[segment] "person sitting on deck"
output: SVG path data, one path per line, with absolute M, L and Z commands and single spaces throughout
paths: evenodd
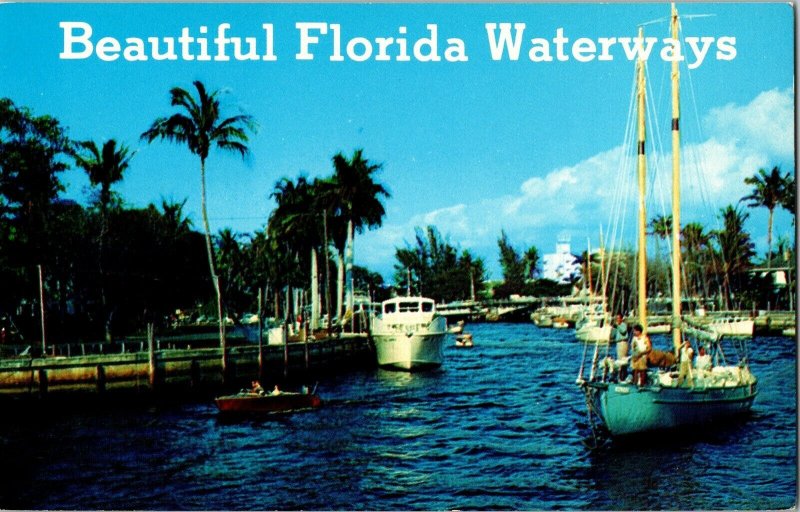
M 698 350 L 698 354 L 695 360 L 695 367 L 697 379 L 702 387 L 705 383 L 706 377 L 710 375 L 712 368 L 712 362 L 710 354 L 706 353 L 705 347 L 700 346 Z
M 251 382 L 252 389 L 251 387 L 251 392 L 260 395 L 264 395 L 265 391 L 258 380 L 255 380 Z
M 271 395 L 278 395 L 282 392 L 279 389 L 278 385 L 275 385 L 273 391 L 272 389 Z

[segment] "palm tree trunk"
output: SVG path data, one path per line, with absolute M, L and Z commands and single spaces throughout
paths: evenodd
M 337 319 L 341 319 L 343 311 L 342 311 L 344 291 L 344 257 L 341 252 L 337 254 L 337 304 L 336 315 Z
M 205 232 L 205 236 L 208 260 L 212 284 L 216 294 L 220 344 L 222 352 L 222 358 L 221 362 L 222 366 L 223 381 L 226 381 L 228 363 L 225 331 L 225 324 L 222 312 L 222 300 L 219 279 L 215 271 L 213 246 L 212 246 L 210 226 L 208 218 L 207 209 L 205 167 L 205 159 L 201 158 L 201 209 Z
M 311 332 L 318 327 L 320 314 L 319 287 L 318 266 L 316 249 L 312 248 L 311 253 L 311 311 L 310 328 Z
M 773 219 L 774 209 L 770 208 L 769 210 L 768 225 L 768 255 L 767 266 L 768 270 L 771 269 L 772 250 L 772 239 L 773 223 Z
M 330 279 L 329 256 L 329 247 L 327 225 L 327 211 L 325 211 L 323 216 L 324 232 L 324 247 L 325 283 L 325 306 L 328 319 L 330 323 L 331 315 L 331 310 Z
M 354 250 L 353 243 L 353 221 L 349 219 L 348 225 L 346 252 L 345 285 L 346 283 L 346 310 L 352 311 L 354 308 L 354 294 L 352 277 L 353 263 L 353 254 Z

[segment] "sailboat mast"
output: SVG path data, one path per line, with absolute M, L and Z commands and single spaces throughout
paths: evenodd
M 637 269 L 638 295 L 638 318 L 646 334 L 647 331 L 647 319 L 646 288 L 647 284 L 646 259 L 647 255 L 646 246 L 646 211 L 645 207 L 646 167 L 645 142 L 645 62 L 641 55 L 637 63 L 637 93 L 638 115 L 638 152 L 637 156 L 638 186 L 639 193 L 638 202 L 638 265 Z M 643 28 L 639 27 L 639 40 L 643 42 Z
M 673 347 L 677 355 L 682 343 L 681 322 L 681 280 L 680 209 L 680 133 L 679 129 L 680 109 L 679 78 L 680 80 L 678 61 L 673 59 L 671 72 L 672 92 L 672 217 L 672 318 Z M 672 2 L 671 17 L 671 35 L 675 45 L 678 45 L 678 16 L 676 6 Z

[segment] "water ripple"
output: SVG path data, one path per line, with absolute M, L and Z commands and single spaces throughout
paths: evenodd
M 440 371 L 412 374 L 379 370 L 319 377 L 325 407 L 310 413 L 229 421 L 219 419 L 212 403 L 186 404 L 166 407 L 52 415 L 0 425 L 0 447 L 6 461 L 16 461 L 12 472 L 7 467 L 0 476 L 0 509 L 102 509 L 349 510 L 556 509 L 780 509 L 793 507 L 797 480 L 796 353 L 794 343 L 779 337 L 754 340 L 753 367 L 760 379 L 761 392 L 749 418 L 682 437 L 654 435 L 648 443 L 616 443 L 591 453 L 583 446 L 581 427 L 587 424 L 583 399 L 574 383 L 582 347 L 572 339 L 572 331 L 541 330 L 532 325 L 484 324 L 469 326 L 477 344 L 470 350 L 446 349 L 446 365 Z M 633 481 L 644 491 L 632 491 Z

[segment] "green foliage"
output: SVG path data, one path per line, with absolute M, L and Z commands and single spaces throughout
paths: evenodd
M 415 245 L 406 244 L 406 248 L 396 248 L 396 259 L 394 279 L 399 293 L 404 294 L 410 288 L 412 294 L 416 293 L 433 299 L 438 302 L 448 302 L 470 298 L 473 290 L 477 294 L 483 290 L 485 273 L 483 260 L 475 257 L 467 250 L 463 250 L 459 256 L 458 248 L 443 239 L 436 226 L 428 226 L 425 231 L 419 228 L 415 229 Z
M 538 260 L 538 251 L 533 252 L 529 250 L 524 252 L 525 256 L 521 255 L 511 244 L 504 230 L 502 230 L 498 243 L 500 254 L 500 262 L 503 274 L 503 284 L 495 288 L 495 298 L 505 298 L 512 294 L 526 294 L 526 278 L 532 275 L 531 268 L 535 269 L 535 265 L 531 266 L 528 262 L 528 255 L 533 256 Z

